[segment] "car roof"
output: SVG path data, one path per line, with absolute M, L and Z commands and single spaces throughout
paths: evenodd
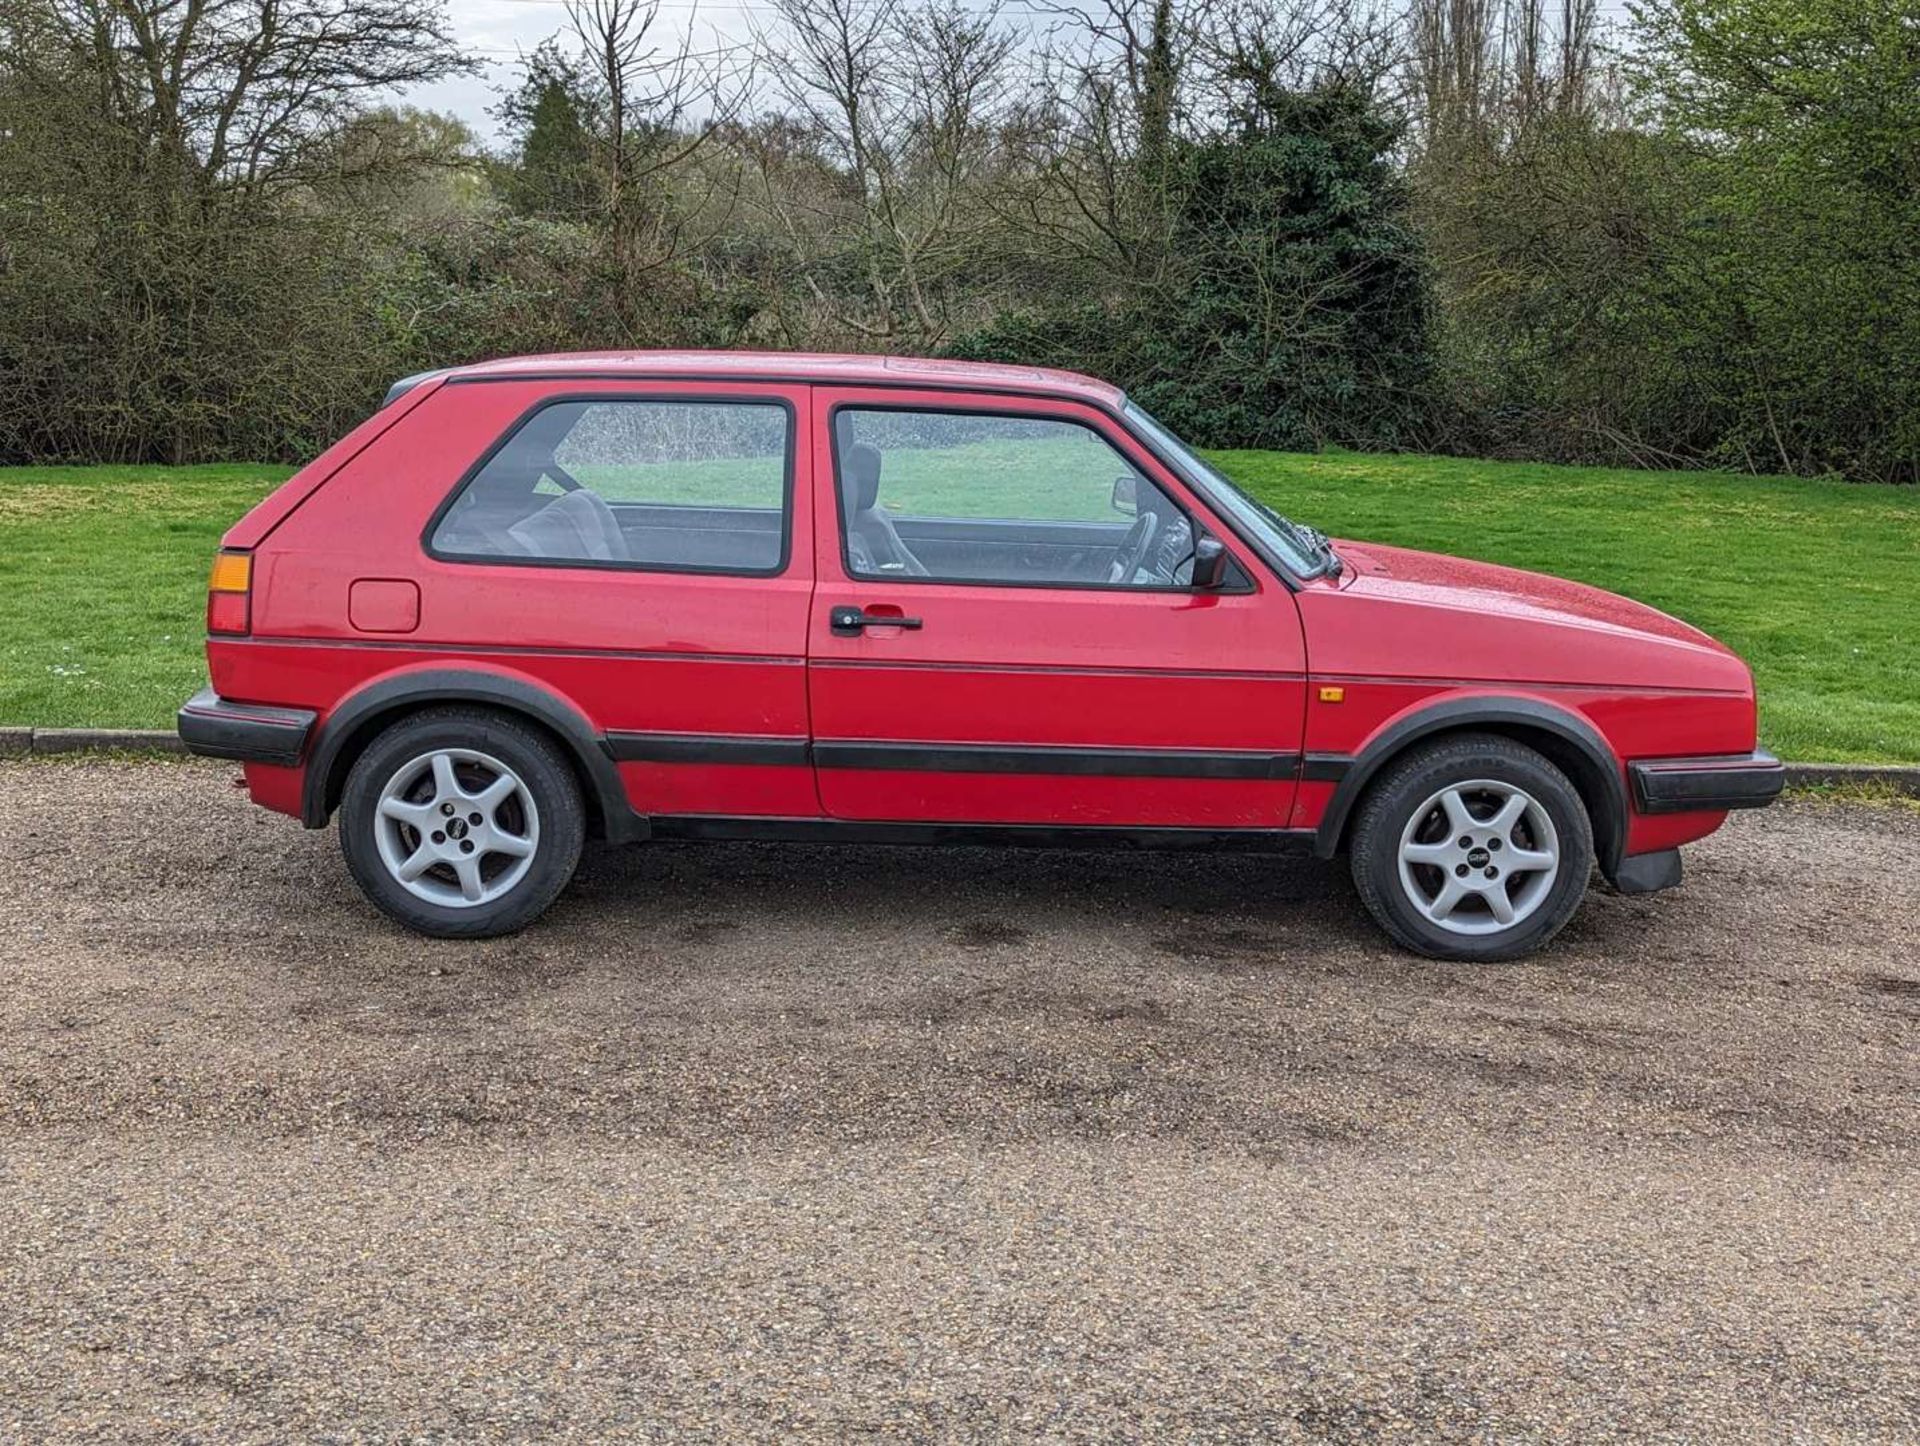
M 950 360 L 891 356 L 755 351 L 615 351 L 560 353 L 505 358 L 447 369 L 447 379 L 528 378 L 577 376 L 711 378 L 716 380 L 771 379 L 842 384 L 1043 392 L 1116 408 L 1125 400 L 1120 389 L 1094 378 L 1063 370 Z

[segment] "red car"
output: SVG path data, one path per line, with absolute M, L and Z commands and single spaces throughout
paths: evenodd
M 1635 602 L 1566 581 L 1411 550 L 1329 540 L 1250 497 L 1110 385 L 1070 373 L 879 357 L 623 353 L 532 357 L 432 372 L 396 384 L 380 411 L 257 506 L 225 536 L 208 603 L 210 687 L 183 706 L 178 729 L 193 752 L 242 761 L 253 800 L 319 829 L 338 813 L 346 863 L 375 906 L 423 933 L 473 938 L 518 930 L 549 907 L 574 872 L 584 839 L 752 839 L 1348 851 L 1360 898 L 1396 942 L 1432 957 L 1491 960 L 1521 956 L 1553 936 L 1580 903 L 1594 865 L 1620 891 L 1651 892 L 1680 880 L 1679 847 L 1779 793 L 1783 768 L 1757 747 L 1753 679 L 1739 658 L 1694 628 Z

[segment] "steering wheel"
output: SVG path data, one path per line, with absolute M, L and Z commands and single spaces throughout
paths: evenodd
M 1164 586 L 1180 585 L 1180 571 L 1194 560 L 1194 532 L 1191 524 L 1183 514 L 1176 513 L 1168 524 L 1153 554 L 1149 571 L 1153 584 Z
M 1110 568 L 1108 580 L 1110 584 L 1123 584 L 1131 581 L 1149 552 L 1159 529 L 1159 518 L 1156 512 L 1142 511 L 1117 548 L 1114 560 Z

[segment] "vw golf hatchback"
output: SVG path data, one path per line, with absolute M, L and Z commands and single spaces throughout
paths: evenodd
M 345 862 L 373 904 L 412 929 L 455 938 L 506 934 L 540 916 L 570 880 L 585 839 L 762 839 L 1345 851 L 1360 898 L 1392 939 L 1427 956 L 1494 961 L 1536 949 L 1568 921 L 1596 868 L 1619 890 L 1649 892 L 1680 880 L 1680 847 L 1779 793 L 1782 767 L 1756 747 L 1753 679 L 1739 658 L 1693 627 L 1623 598 L 1546 576 L 1325 536 L 1251 498 L 1113 387 L 1071 373 L 875 357 L 627 353 L 520 358 L 426 374 L 397 384 L 380 411 L 267 498 L 224 537 L 206 612 L 211 686 L 183 706 L 178 728 L 193 752 L 243 761 L 252 799 L 318 829 L 337 816 Z

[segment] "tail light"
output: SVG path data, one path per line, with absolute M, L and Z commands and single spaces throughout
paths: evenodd
M 223 550 L 215 558 L 210 579 L 207 607 L 207 629 L 210 634 L 245 635 L 250 631 L 251 554 L 245 551 Z

